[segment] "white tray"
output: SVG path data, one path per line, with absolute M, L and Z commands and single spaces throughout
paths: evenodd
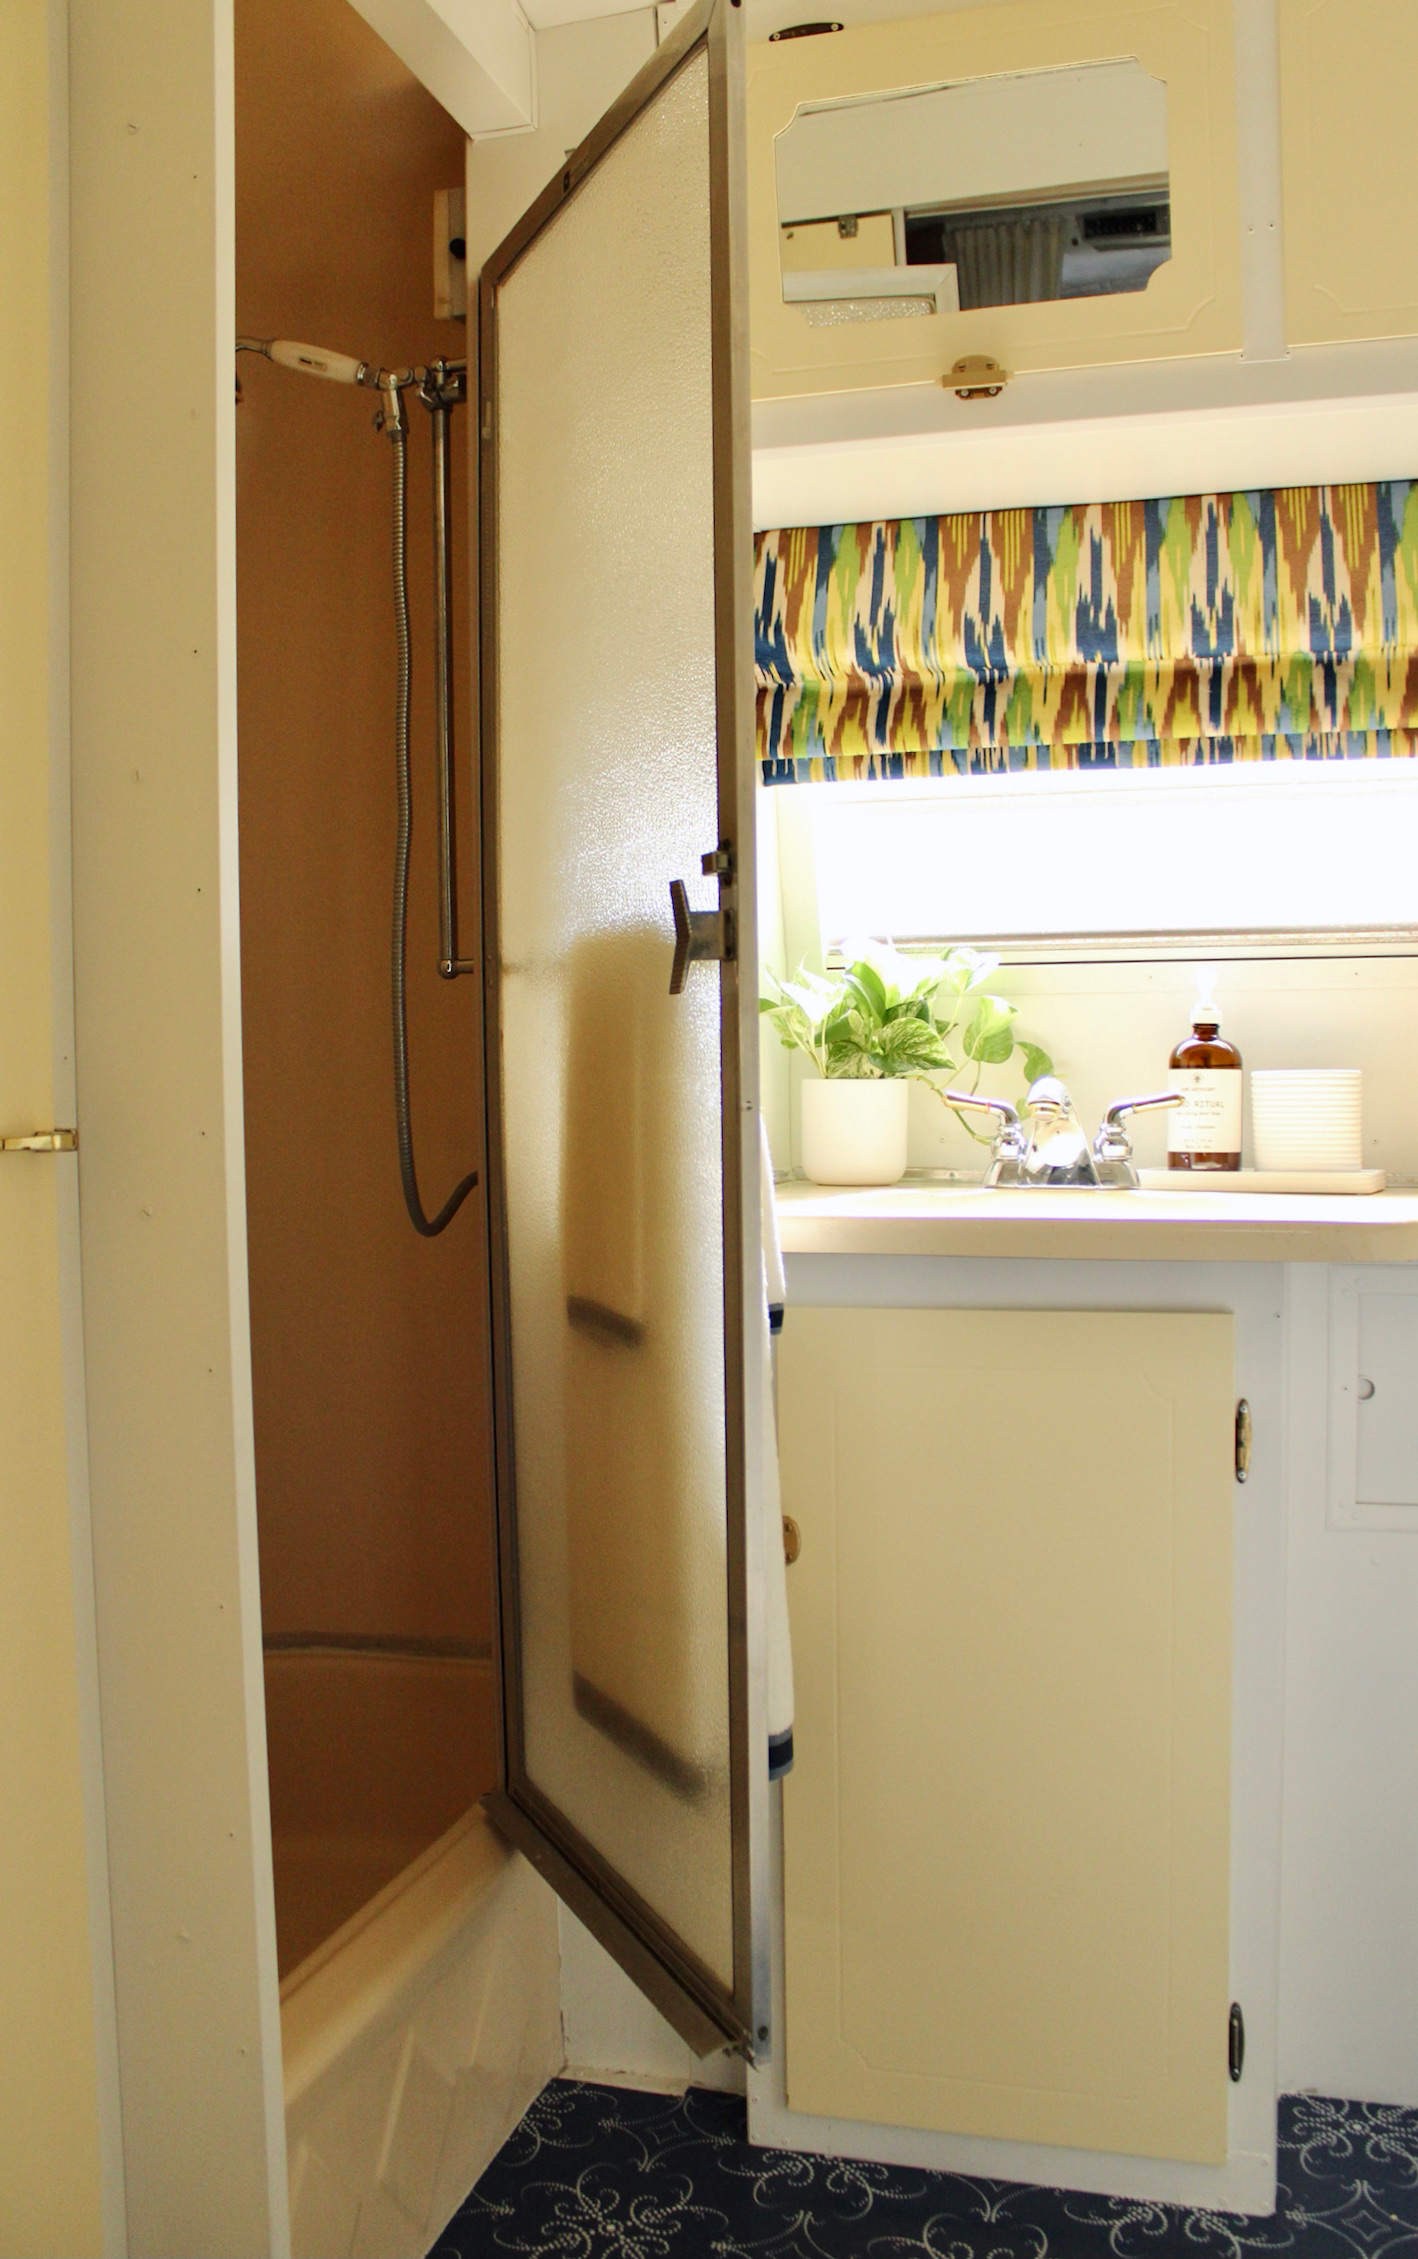
M 1141 1189 L 1152 1191 L 1365 1195 L 1383 1192 L 1387 1177 L 1382 1169 L 1373 1168 L 1343 1171 L 1264 1171 L 1244 1168 L 1238 1171 L 1194 1171 L 1144 1168 L 1139 1171 Z

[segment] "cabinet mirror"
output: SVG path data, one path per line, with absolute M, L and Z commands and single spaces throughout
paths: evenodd
M 1172 254 L 1166 85 L 1131 59 L 903 87 L 801 104 L 774 144 L 782 300 L 802 307 L 811 326 L 1139 292 Z

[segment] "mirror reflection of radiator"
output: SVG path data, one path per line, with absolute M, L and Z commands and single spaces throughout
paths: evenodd
M 570 974 L 562 1168 L 567 1434 L 567 1505 L 573 1692 L 578 1713 L 681 1797 L 704 1794 L 722 1737 L 723 1690 L 705 1679 L 714 1666 L 695 1630 L 723 1592 L 723 1440 L 705 1434 L 683 1374 L 722 1354 L 722 1297 L 718 1256 L 709 1250 L 700 1276 L 687 1280 L 672 1261 L 670 1223 L 692 1140 L 676 1132 L 690 1078 L 682 1071 L 685 1046 L 702 1037 L 682 999 L 667 995 L 667 938 L 655 928 L 638 927 L 581 942 Z

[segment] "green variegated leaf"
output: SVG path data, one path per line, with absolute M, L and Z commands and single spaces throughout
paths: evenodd
M 1014 1046 L 1012 1024 L 1016 1015 L 1015 1008 L 998 997 L 984 994 L 980 999 L 973 1017 L 963 1039 L 966 1056 L 981 1064 L 1000 1064 L 1009 1059 Z
M 948 1063 L 948 1058 L 932 1025 L 913 1018 L 904 1018 L 894 1022 L 882 1032 L 879 1042 L 880 1057 L 887 1072 L 897 1074 L 934 1071 Z
M 869 1018 L 879 1021 L 885 1018 L 891 1000 L 886 987 L 880 976 L 870 964 L 860 961 L 842 976 L 848 992 L 857 999 L 861 1009 Z

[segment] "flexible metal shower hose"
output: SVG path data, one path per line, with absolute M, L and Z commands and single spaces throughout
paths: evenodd
M 397 686 L 396 759 L 398 807 L 391 950 L 391 979 L 396 1119 L 400 1175 L 409 1218 L 418 1234 L 431 1238 L 444 1231 L 478 1181 L 476 1170 L 463 1177 L 434 1217 L 425 1214 L 417 1181 L 410 1108 L 406 995 L 407 907 L 412 809 L 410 761 L 410 631 L 407 574 L 407 433 L 402 428 L 391 429 L 394 469 L 393 561 L 398 673 Z

